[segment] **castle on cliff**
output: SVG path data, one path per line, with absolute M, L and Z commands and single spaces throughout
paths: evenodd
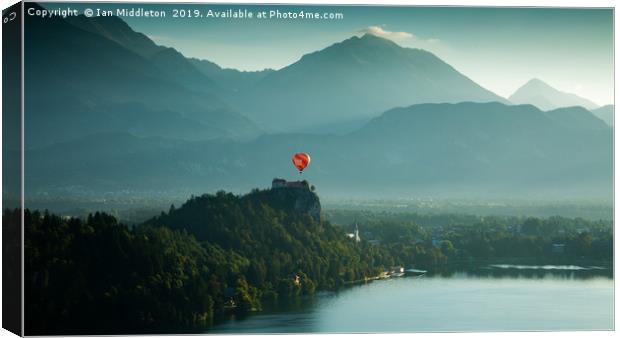
M 307 180 L 299 181 L 288 181 L 284 179 L 278 178 L 274 178 L 272 182 L 272 189 L 287 188 L 293 188 L 306 189 L 310 190 L 310 186 Z
M 301 181 L 289 181 L 279 178 L 274 178 L 272 182 L 272 186 L 268 194 L 272 196 L 272 201 L 280 201 L 282 205 L 286 205 L 291 209 L 301 214 L 306 213 L 308 214 L 317 221 L 320 221 L 321 207 L 319 198 L 314 191 L 314 186 L 309 184 L 309 182 L 305 180 Z

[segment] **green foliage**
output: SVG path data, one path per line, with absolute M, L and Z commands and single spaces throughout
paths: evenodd
M 367 239 L 378 241 L 382 247 L 387 248 L 395 264 L 431 269 L 442 265 L 457 264 L 474 260 L 485 260 L 501 262 L 508 260 L 532 260 L 547 263 L 567 263 L 574 264 L 576 260 L 603 261 L 610 262 L 613 256 L 613 243 L 612 224 L 608 221 L 590 221 L 579 218 L 568 218 L 557 216 L 547 218 L 497 217 L 487 217 L 483 218 L 466 215 L 414 215 L 410 217 L 393 213 L 363 211 L 359 214 L 364 221 L 359 224 Z M 422 220 L 426 226 L 420 226 L 410 220 L 411 218 Z M 561 247 L 559 251 L 554 251 L 554 245 Z
M 441 242 L 441 251 L 445 256 L 450 257 L 454 256 L 456 252 L 456 250 L 453 245 L 451 241 L 447 240 L 445 240 Z
M 27 334 L 56 334 L 168 332 L 179 327 L 192 327 L 206 324 L 213 314 L 214 304 L 207 278 L 209 274 L 206 251 L 187 233 L 168 229 L 142 226 L 130 231 L 127 226 L 117 223 L 114 217 L 99 212 L 89 216 L 85 221 L 78 219 L 64 219 L 48 213 L 31 212 L 27 210 L 25 214 L 25 279 Z
M 106 334 L 186 331 L 206 325 L 218 311 L 235 311 L 241 313 L 261 310 L 261 299 L 313 294 L 318 289 L 335 289 L 346 282 L 376 275 L 382 270 L 388 255 L 364 243 L 357 244 L 347 238 L 342 230 L 311 215 L 321 206 L 313 193 L 304 190 L 292 195 L 286 192 L 256 191 L 242 197 L 223 192 L 192 198 L 180 207 L 170 206 L 169 212 L 130 229 L 110 215 L 99 213 L 91 214 L 84 220 L 26 211 L 26 334 Z
M 249 285 L 242 275 L 236 282 L 235 293 L 234 297 L 239 310 L 241 312 L 257 311 L 261 309 L 261 305 L 258 299 L 258 292 L 256 288 Z

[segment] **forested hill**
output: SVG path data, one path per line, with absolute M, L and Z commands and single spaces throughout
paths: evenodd
M 362 244 L 357 244 L 346 237 L 342 229 L 320 219 L 320 202 L 318 196 L 308 188 L 282 188 L 278 189 L 255 190 L 243 197 L 224 192 L 192 198 L 177 209 L 172 206 L 170 211 L 144 223 L 151 226 L 164 226 L 172 229 L 185 231 L 193 236 L 208 249 L 222 250 L 233 253 L 239 260 L 231 270 L 240 272 L 252 286 L 258 287 L 261 292 L 284 294 L 304 292 L 313 292 L 315 288 L 331 289 L 343 284 L 343 282 L 377 274 L 381 263 L 372 256 L 378 253 Z M 301 290 L 294 290 L 292 282 L 295 276 L 301 276 Z
M 120 334 L 158 332 L 191 332 L 207 325 L 217 313 L 226 311 L 247 312 L 261 309 L 261 300 L 312 293 L 317 289 L 334 289 L 348 281 L 376 275 L 392 262 L 382 249 L 349 239 L 342 230 L 320 219 L 320 203 L 317 195 L 309 187 L 256 190 L 242 197 L 223 192 L 191 198 L 179 208 L 171 207 L 169 212 L 133 227 L 118 223 L 114 217 L 97 212 L 86 219 L 65 218 L 45 213 L 25 211 L 26 313 L 29 319 L 26 323 L 26 335 L 71 334 Z M 19 219 L 19 211 L 6 211 L 4 217 Z

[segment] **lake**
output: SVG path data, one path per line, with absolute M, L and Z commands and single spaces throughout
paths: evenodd
M 569 266 L 537 266 L 498 264 L 483 267 L 474 271 L 394 278 L 351 287 L 339 292 L 324 292 L 313 296 L 264 305 L 264 312 L 241 317 L 232 315 L 218 321 L 207 333 L 280 333 L 381 332 L 472 331 L 571 330 L 613 330 L 614 287 L 611 270 L 597 267 Z

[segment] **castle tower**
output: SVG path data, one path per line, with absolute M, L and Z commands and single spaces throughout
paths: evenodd
M 358 226 L 356 221 L 355 237 L 355 241 L 358 242 L 362 241 L 361 240 L 359 235 L 359 231 Z

